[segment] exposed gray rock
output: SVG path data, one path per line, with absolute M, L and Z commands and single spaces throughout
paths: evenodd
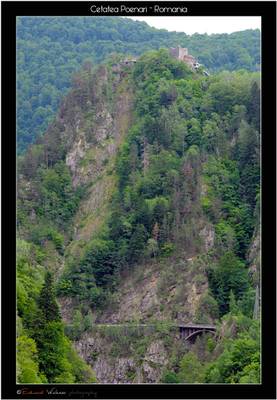
M 168 363 L 168 356 L 165 350 L 163 342 L 159 339 L 158 341 L 152 342 L 147 350 L 144 360 L 145 360 L 142 365 L 144 377 L 147 382 L 157 382 L 160 380 L 162 372 L 164 368 Z
M 203 240 L 204 241 L 204 245 L 205 251 L 209 251 L 214 245 L 215 233 L 214 229 L 212 225 L 206 225 L 200 232 L 200 236 Z
M 161 340 L 157 340 L 157 341 L 152 342 L 147 350 L 145 357 L 145 361 L 163 365 L 167 364 L 168 362 L 167 358 L 168 356 L 165 350 L 163 342 Z
M 162 340 L 153 341 L 149 346 L 147 350 L 142 364 L 134 359 L 134 354 L 132 354 L 128 357 L 119 357 L 115 358 L 110 355 L 110 344 L 96 332 L 92 333 L 86 332 L 81 339 L 75 342 L 75 347 L 79 355 L 91 365 L 96 374 L 97 379 L 99 383 L 147 383 L 158 382 L 165 367 L 168 363 L 168 355 L 163 344 Z
M 78 304 L 76 300 L 76 299 L 68 297 L 59 297 L 58 300 L 59 306 L 60 304 L 61 315 L 63 320 L 66 324 L 70 324 L 72 321 L 72 320 L 74 309 Z
M 93 366 L 93 368 L 96 374 L 98 381 L 102 383 L 130 383 L 130 380 L 136 376 L 136 372 L 137 368 L 134 362 L 131 358 L 118 358 L 112 363 L 110 358 L 107 359 L 103 358 L 99 358 Z
M 72 149 L 67 153 L 66 160 L 66 165 L 70 168 L 73 178 L 73 186 L 76 187 L 80 180 L 79 175 L 79 166 L 80 162 L 83 158 L 88 148 L 84 135 L 83 135 L 81 136 L 80 136 L 78 141 L 74 143 Z
M 157 293 L 157 283 L 159 276 L 159 272 L 156 272 L 149 278 L 142 277 L 141 281 L 137 283 L 137 288 L 132 289 L 133 283 L 126 281 L 125 285 L 122 289 L 122 300 L 118 309 L 112 312 L 109 310 L 103 314 L 100 320 L 104 321 L 116 322 L 121 321 L 140 320 L 147 319 L 148 312 L 156 306 L 160 304 Z

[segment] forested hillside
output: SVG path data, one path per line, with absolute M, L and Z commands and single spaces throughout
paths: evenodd
M 220 72 L 205 77 L 201 68 L 196 73 L 183 63 L 172 58 L 166 49 L 144 53 L 133 66 L 115 66 L 115 58 L 108 58 L 105 63 L 94 67 L 87 63 L 75 77 L 72 88 L 64 99 L 56 117 L 43 136 L 18 160 L 18 300 L 19 342 L 18 381 L 23 382 L 90 382 L 95 380 L 93 369 L 99 382 L 236 383 L 260 383 L 259 290 L 259 193 L 260 187 L 259 72 L 236 71 Z M 203 335 L 193 343 L 185 343 L 177 337 L 173 327 L 179 323 L 207 323 L 216 325 L 216 336 Z M 135 327 L 139 323 L 154 326 L 145 336 Z M 98 324 L 122 324 L 128 324 L 127 328 L 105 327 Z M 79 360 L 73 345 L 84 361 Z
M 210 71 L 246 69 L 250 71 L 260 70 L 260 30 L 250 30 L 229 34 L 202 35 L 198 34 L 190 35 L 151 28 L 145 23 L 117 17 L 18 17 L 17 22 L 17 131 L 18 149 L 20 153 L 27 148 L 29 143 L 33 143 L 36 137 L 45 131 L 49 123 L 53 119 L 62 97 L 72 84 L 72 76 L 86 60 L 90 60 L 94 63 L 98 63 L 110 56 L 112 52 L 135 55 L 139 55 L 148 50 L 180 45 L 189 48 L 190 53 L 196 57 Z

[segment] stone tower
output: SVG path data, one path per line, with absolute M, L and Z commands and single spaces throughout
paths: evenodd
M 170 48 L 169 50 L 171 55 L 176 58 L 180 60 L 183 60 L 184 56 L 188 56 L 188 50 L 187 48 L 183 48 L 179 46 L 176 48 Z
M 185 63 L 191 68 L 194 70 L 198 69 L 200 65 L 194 57 L 188 53 L 188 49 L 187 48 L 183 48 L 179 46 L 175 48 L 170 48 L 169 51 L 172 57 L 173 57 L 179 60 L 179 61 L 183 61 Z

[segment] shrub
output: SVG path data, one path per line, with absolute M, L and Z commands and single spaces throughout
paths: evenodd
M 198 322 L 208 322 L 209 318 L 216 319 L 218 318 L 219 314 L 219 310 L 217 302 L 212 296 L 209 292 L 205 292 L 201 297 L 198 306 L 196 313 L 196 318 Z
M 175 246 L 173 243 L 164 243 L 161 247 L 161 255 L 167 257 L 169 256 L 174 252 Z
M 190 351 L 183 357 L 180 363 L 180 371 L 178 372 L 178 376 L 179 382 L 186 383 L 202 383 L 204 379 L 204 372 L 202 364 L 200 362 L 195 354 L 191 351 Z
M 175 372 L 166 370 L 163 374 L 161 380 L 161 382 L 166 383 L 180 383 L 180 381 L 177 374 Z

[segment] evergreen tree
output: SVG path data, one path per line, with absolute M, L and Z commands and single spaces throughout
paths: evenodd
M 142 253 L 142 249 L 144 248 L 147 236 L 147 232 L 145 228 L 142 224 L 138 224 L 135 229 L 133 234 L 130 240 L 129 247 L 130 251 L 130 255 L 129 257 L 135 261 L 136 261 L 141 257 Z
M 40 295 L 38 299 L 38 305 L 42 315 L 44 317 L 45 321 L 45 322 L 56 321 L 61 321 L 61 317 L 58 304 L 57 303 L 55 296 L 54 288 L 53 283 L 53 277 L 52 273 L 48 271 L 45 278 L 45 282 L 42 288 Z
M 231 252 L 226 252 L 220 259 L 218 265 L 214 269 L 209 272 L 209 283 L 214 296 L 219 304 L 220 314 L 223 315 L 229 311 L 230 303 L 230 297 L 232 301 L 232 307 L 234 307 L 234 299 L 240 299 L 248 288 L 249 287 L 249 283 L 246 269 L 243 263 Z
M 256 129 L 259 130 L 260 124 L 260 90 L 258 85 L 256 81 L 254 81 L 251 87 L 250 98 L 248 109 L 249 115 L 249 119 Z
M 260 180 L 259 150 L 259 133 L 251 126 L 244 121 L 242 121 L 239 129 L 238 148 L 238 159 L 241 178 L 241 184 L 240 191 L 242 195 L 245 199 L 247 203 L 251 206 L 253 212 L 255 207 L 256 201 L 256 197 L 258 192 Z
M 236 315 L 237 315 L 238 311 L 239 311 L 233 290 L 230 291 L 229 305 L 229 309 L 231 314 Z

